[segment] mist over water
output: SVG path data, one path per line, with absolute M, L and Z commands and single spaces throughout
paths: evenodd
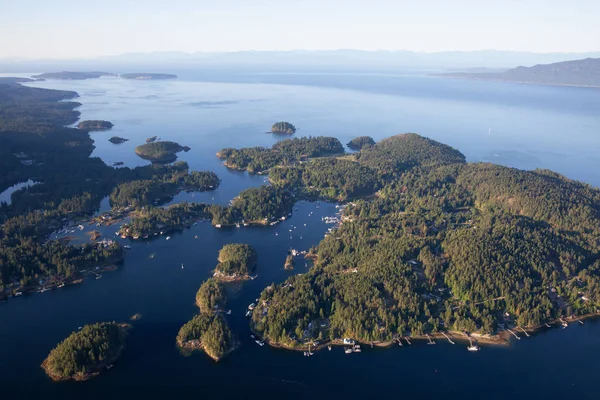
M 320 218 L 335 213 L 335 205 L 302 202 L 289 220 L 275 226 L 220 230 L 201 223 L 166 240 L 120 242 L 133 245 L 122 267 L 98 280 L 86 280 L 83 284 L 14 299 L 0 305 L 0 380 L 9 397 L 82 398 L 135 398 L 174 397 L 188 393 L 207 398 L 260 398 L 441 397 L 455 399 L 504 399 L 508 397 L 597 399 L 594 366 L 600 353 L 600 326 L 597 320 L 546 331 L 503 347 L 486 346 L 478 353 L 467 353 L 465 343 L 429 345 L 416 344 L 388 349 L 366 349 L 360 354 L 345 355 L 340 348 L 322 351 L 309 358 L 299 353 L 257 346 L 250 338 L 244 309 L 270 284 L 307 270 L 302 261 L 292 273 L 282 269 L 289 247 L 305 250 L 319 242 L 328 228 Z M 411 75 L 202 73 L 182 70 L 179 80 L 141 81 L 107 78 L 82 81 L 44 81 L 28 85 L 78 91 L 82 119 L 107 119 L 116 125 L 111 131 L 91 133 L 96 147 L 92 155 L 108 163 L 123 162 L 130 167 L 148 164 L 134 154 L 134 148 L 153 135 L 191 147 L 190 151 L 177 154 L 193 170 L 213 170 L 223 181 L 217 191 L 178 195 L 174 201 L 197 201 L 226 204 L 243 189 L 264 184 L 264 177 L 231 171 L 222 166 L 214 154 L 223 147 L 269 146 L 282 138 L 265 133 L 275 121 L 288 120 L 299 128 L 295 136 L 335 136 L 344 144 L 356 136 L 369 135 L 377 141 L 398 133 L 415 132 L 458 148 L 470 161 L 486 161 L 524 169 L 547 168 L 600 188 L 600 90 L 455 80 Z M 259 255 L 258 279 L 229 287 L 231 315 L 227 319 L 243 346 L 217 364 L 200 352 L 184 358 L 174 346 L 179 328 L 197 312 L 193 299 L 200 284 L 212 274 L 220 246 L 233 242 L 250 243 Z M 144 317 L 132 329 L 125 353 L 112 370 L 85 383 L 52 383 L 38 366 L 54 346 L 80 325 L 101 321 L 124 321 L 138 311 Z M 114 135 L 130 141 L 116 146 L 107 140 Z M 107 238 L 114 234 L 115 226 L 101 231 Z

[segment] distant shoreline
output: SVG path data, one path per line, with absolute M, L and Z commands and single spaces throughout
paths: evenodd
M 533 82 L 529 81 L 523 81 L 511 80 L 495 78 L 489 78 L 470 76 L 465 75 L 447 74 L 429 74 L 427 76 L 466 80 L 481 81 L 493 82 L 512 83 L 535 85 L 555 86 L 562 87 L 576 87 L 585 88 L 600 89 L 600 85 L 583 85 L 560 83 Z

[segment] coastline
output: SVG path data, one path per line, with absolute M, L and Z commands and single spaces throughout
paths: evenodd
M 450 339 L 465 344 L 469 344 L 469 336 L 476 344 L 483 344 L 491 346 L 509 346 L 514 337 L 508 330 L 504 330 L 492 335 L 473 333 L 467 333 L 456 331 L 439 332 L 412 336 L 404 336 L 396 338 L 390 341 L 381 342 L 366 342 L 355 340 L 357 344 L 382 348 L 388 348 L 398 344 L 399 340 L 407 338 L 411 341 L 424 342 L 428 341 L 428 336 L 432 339 L 444 341 Z M 546 329 L 556 328 L 562 323 L 560 318 L 547 323 L 540 324 L 534 327 L 517 327 L 509 329 L 517 334 L 534 334 Z M 308 343 L 296 346 L 291 346 L 262 337 L 259 333 L 254 330 L 251 322 L 251 332 L 270 346 L 276 348 L 293 351 L 306 351 Z M 336 339 L 320 342 L 316 345 L 312 344 L 312 350 L 317 351 L 321 350 L 329 346 L 349 346 L 344 344 L 342 339 Z M 562 319 L 568 323 L 582 322 L 585 320 L 600 317 L 600 312 L 596 312 Z
M 123 342 L 114 357 L 98 364 L 94 367 L 92 372 L 85 374 L 80 374 L 69 376 L 62 376 L 54 373 L 49 370 L 48 361 L 48 357 L 46 357 L 40 366 L 45 372 L 49 378 L 56 382 L 72 380 L 79 382 L 85 381 L 100 374 L 105 369 L 120 358 L 125 347 L 125 341 L 128 330 L 132 328 L 132 325 L 125 323 L 117 324 L 123 337 Z
M 479 81 L 495 82 L 512 83 L 535 85 L 555 86 L 560 87 L 576 87 L 583 88 L 600 89 L 600 85 L 586 85 L 559 83 L 539 82 L 525 81 L 511 80 L 495 78 L 490 78 L 467 76 L 456 75 L 448 74 L 431 74 L 427 76 L 446 78 Z
M 240 346 L 239 342 L 235 341 L 225 352 L 221 357 L 216 357 L 213 353 L 206 349 L 204 345 L 199 341 L 199 340 L 195 339 L 184 342 L 177 341 L 177 346 L 182 353 L 187 356 L 196 351 L 201 351 L 203 352 L 216 362 L 218 362 L 225 357 L 234 351 Z

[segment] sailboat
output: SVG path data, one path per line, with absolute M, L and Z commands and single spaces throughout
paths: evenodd
M 183 269 L 184 269 L 184 265 L 182 262 L 181 267 Z

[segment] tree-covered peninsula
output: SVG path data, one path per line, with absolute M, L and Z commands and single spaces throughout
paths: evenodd
M 347 143 L 347 145 L 350 149 L 355 150 L 360 150 L 364 147 L 369 146 L 371 146 L 375 144 L 375 142 L 373 138 L 369 136 L 361 136 L 351 140 L 351 141 Z
M 284 140 L 274 144 L 271 148 L 259 147 L 237 149 L 231 148 L 226 148 L 221 150 L 217 153 L 217 157 L 225 160 L 223 164 L 229 168 L 240 170 L 246 170 L 252 173 L 260 173 L 278 165 L 285 165 L 294 164 L 300 161 L 313 157 L 331 156 L 331 155 L 344 153 L 344 148 L 338 139 L 330 137 L 303 137 Z
M 137 146 L 135 149 L 136 154 L 141 158 L 148 160 L 154 163 L 169 163 L 175 161 L 177 158 L 177 153 L 183 151 L 189 152 L 190 148 L 186 146 L 182 146 L 175 142 L 169 141 L 156 141 Z
M 376 196 L 357 201 L 346 207 L 342 216 L 343 224 L 324 239 L 312 253 L 315 263 L 308 273 L 291 277 L 283 283 L 265 289 L 252 315 L 252 329 L 274 344 L 294 348 L 306 346 L 307 342 L 351 338 L 367 343 L 386 343 L 403 336 L 419 337 L 444 331 L 450 335 L 468 333 L 482 340 L 501 340 L 506 329 L 519 328 L 534 330 L 543 324 L 596 313 L 600 308 L 600 229 L 596 222 L 600 216 L 600 190 L 545 170 L 523 171 L 490 164 L 466 163 L 463 155 L 450 147 L 414 134 L 403 134 L 386 139 L 360 151 L 354 160 L 360 167 L 370 169 L 379 182 Z M 306 191 L 303 177 L 278 182 L 283 189 L 290 183 Z M 323 181 L 322 188 L 335 184 Z
M 114 126 L 111 122 L 102 120 L 86 120 L 78 123 L 76 128 L 89 131 L 101 131 L 110 129 Z
M 257 264 L 257 254 L 253 247 L 246 244 L 234 243 L 223 246 L 219 253 L 218 262 L 214 275 L 215 279 L 225 281 L 233 281 L 249 279 L 251 274 L 255 271 Z
M 282 121 L 283 122 L 278 122 L 274 124 L 271 128 L 271 132 L 273 133 L 284 134 L 294 134 L 296 131 L 296 127 L 292 124 L 291 123 Z
M 119 357 L 124 349 L 128 326 L 124 324 L 118 324 L 114 322 L 108 323 L 98 323 L 84 326 L 81 330 L 74 332 L 52 350 L 41 366 L 50 378 L 56 381 L 72 379 L 78 381 L 84 381 L 98 374 L 113 364 Z

